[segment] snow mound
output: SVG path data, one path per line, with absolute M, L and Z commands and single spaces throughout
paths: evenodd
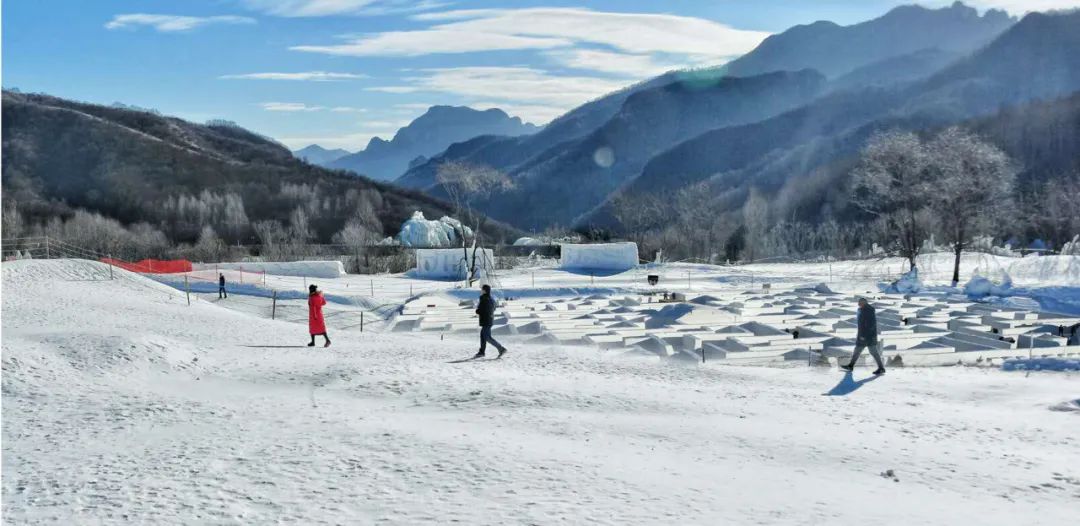
M 532 246 L 543 245 L 543 242 L 537 239 L 529 237 L 521 237 L 514 241 L 513 246 Z
M 964 294 L 972 299 L 980 299 L 989 296 L 1007 296 L 1011 292 L 1012 286 L 1012 282 L 1009 274 L 1004 274 L 1000 284 L 995 282 L 984 276 L 976 275 L 964 286 Z
M 422 211 L 415 211 L 411 218 L 404 222 L 396 239 L 401 245 L 411 247 L 450 247 L 461 243 L 456 230 L 463 230 L 466 236 L 472 236 L 472 230 L 456 219 L 444 216 L 438 220 L 427 220 Z
M 918 272 L 918 268 L 916 267 L 903 274 L 898 280 L 886 286 L 881 287 L 882 292 L 903 294 L 916 293 L 920 292 L 923 288 L 923 284 L 919 278 Z

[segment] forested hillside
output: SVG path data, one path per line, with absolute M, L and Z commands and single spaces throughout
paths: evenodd
M 282 145 L 224 121 L 200 125 L 150 112 L 80 103 L 49 96 L 5 91 L 3 95 L 3 200 L 6 238 L 35 224 L 72 218 L 79 209 L 119 221 L 157 244 L 193 243 L 210 234 L 229 244 L 306 243 L 340 241 L 342 232 L 371 242 L 396 233 L 401 223 L 419 209 L 432 218 L 451 213 L 450 205 L 431 197 L 342 172 L 323 169 L 297 159 Z M 494 238 L 510 232 L 497 224 L 488 228 Z

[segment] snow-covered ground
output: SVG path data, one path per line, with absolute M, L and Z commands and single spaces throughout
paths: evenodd
M 665 524 L 1073 524 L 1080 510 L 1080 379 L 1075 372 L 1010 372 L 986 368 L 900 368 L 874 380 L 865 368 L 850 378 L 828 368 L 681 366 L 611 357 L 590 348 L 525 345 L 512 348 L 509 360 L 450 363 L 475 351 L 473 341 L 336 328 L 331 322 L 332 348 L 309 348 L 301 315 L 275 320 L 198 296 L 189 307 L 183 292 L 130 273 L 83 261 L 13 261 L 3 264 L 3 520 L 8 523 L 280 523 Z M 568 276 L 542 269 L 508 272 L 499 279 L 507 289 L 545 288 L 554 294 L 569 289 L 639 287 L 650 270 L 618 276 Z M 331 295 L 378 283 L 382 302 L 403 301 L 414 281 L 401 276 L 353 277 L 318 282 Z M 669 266 L 661 280 L 674 288 L 689 270 L 688 288 L 729 287 L 751 277 L 688 266 Z M 823 281 L 824 265 L 750 268 L 755 280 Z M 856 266 L 836 282 L 871 284 L 881 276 L 855 276 Z M 431 282 L 425 286 L 451 289 L 455 284 Z

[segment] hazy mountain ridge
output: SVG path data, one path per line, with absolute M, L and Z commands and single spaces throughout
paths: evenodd
M 398 130 L 394 137 L 388 141 L 378 137 L 373 137 L 363 151 L 344 156 L 328 163 L 328 167 L 348 170 L 380 180 L 393 180 L 405 173 L 415 159 L 434 156 L 453 144 L 486 135 L 507 136 L 512 137 L 536 133 L 540 128 L 530 123 L 525 123 L 518 117 L 511 117 L 499 109 L 479 110 L 457 106 L 433 106 L 422 115 Z
M 794 27 L 766 39 L 756 49 L 724 66 L 729 75 L 744 76 L 780 70 L 814 69 L 831 78 L 839 77 L 860 68 L 886 59 L 910 54 L 920 50 L 932 48 L 965 55 L 986 44 L 1011 26 L 1016 21 L 1003 11 L 991 9 L 980 16 L 976 9 L 958 2 L 949 7 L 931 9 L 916 5 L 898 6 L 879 18 L 847 26 L 824 21 Z
M 327 166 L 334 161 L 352 153 L 343 149 L 327 149 L 315 143 L 304 148 L 294 151 L 293 154 L 298 158 L 319 166 Z
M 515 184 L 513 190 L 496 195 L 480 205 L 490 216 L 535 229 L 574 218 L 591 208 L 629 179 L 637 175 L 644 164 L 652 155 L 703 131 L 720 126 L 753 122 L 809 102 L 822 92 L 826 84 L 821 74 L 808 70 L 799 72 L 780 72 L 748 78 L 723 77 L 712 81 L 691 83 L 679 81 L 635 92 L 627 98 L 618 112 L 597 130 L 581 138 L 556 145 L 508 173 Z M 545 196 L 542 206 L 529 206 L 537 201 L 536 196 Z
M 1070 96 L 1080 89 L 1080 31 L 1080 11 L 1052 14 L 1031 13 L 986 47 L 922 81 L 906 86 L 833 93 L 807 106 L 758 123 L 714 130 L 689 140 L 651 159 L 638 178 L 623 190 L 627 195 L 664 193 L 705 180 L 717 199 L 717 213 L 734 211 L 741 205 L 750 184 L 771 194 L 806 192 L 809 177 L 820 177 L 857 152 L 874 131 L 895 128 L 917 130 L 930 129 L 993 114 L 1006 106 L 1022 105 L 1033 101 Z M 611 210 L 604 204 L 582 224 L 612 225 Z

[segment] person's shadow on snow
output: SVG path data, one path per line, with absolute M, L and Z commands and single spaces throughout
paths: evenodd
M 826 396 L 845 396 L 857 390 L 865 384 L 877 379 L 879 376 L 871 376 L 862 380 L 854 381 L 852 372 L 846 372 L 840 382 L 828 392 L 823 394 Z

